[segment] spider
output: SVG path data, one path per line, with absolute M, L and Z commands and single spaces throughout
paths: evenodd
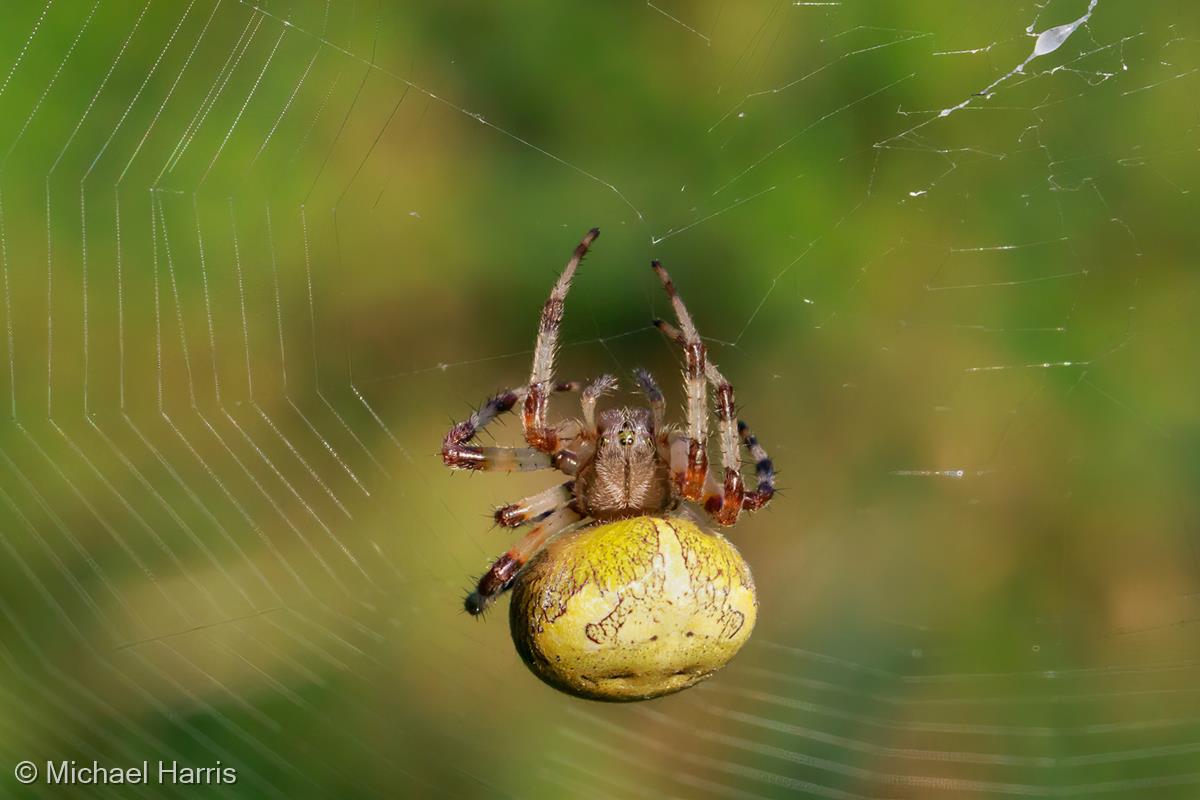
M 649 406 L 597 411 L 597 400 L 617 387 L 617 380 L 607 373 L 588 383 L 555 380 L 554 363 L 566 297 L 577 268 L 600 233 L 595 227 L 583 237 L 554 286 L 542 309 L 529 384 L 497 393 L 466 420 L 453 425 L 443 440 L 442 461 L 452 469 L 510 472 L 555 469 L 569 477 L 568 481 L 495 510 L 495 521 L 504 528 L 531 527 L 521 540 L 494 562 L 465 600 L 466 611 L 477 616 L 512 586 L 522 568 L 555 535 L 572 528 L 642 516 L 666 517 L 686 502 L 697 504 L 721 526 L 733 526 L 743 511 L 756 511 L 768 505 L 775 492 L 775 470 L 769 457 L 746 423 L 735 419 L 734 389 L 707 356 L 706 348 L 666 269 L 656 260 L 651 263 L 670 300 L 679 327 L 657 318 L 652 324 L 683 349 L 685 358 L 686 430 L 678 430 L 666 424 L 664 395 L 649 372 L 639 368 L 633 375 Z M 501 414 L 519 409 L 527 447 L 480 446 L 473 442 L 477 434 Z M 582 418 L 548 424 L 547 413 L 552 394 L 581 391 Z M 719 480 L 709 468 L 707 449 L 709 429 L 706 382 L 713 390 L 723 473 Z M 757 484 L 752 490 L 742 483 L 740 444 L 754 458 Z

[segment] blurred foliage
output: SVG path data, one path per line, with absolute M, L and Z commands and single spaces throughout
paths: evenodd
M 0 434 L 0 717 L 5 759 L 235 765 L 240 780 L 203 796 L 824 797 L 1195 797 L 1200 736 L 1198 617 L 1196 252 L 1198 22 L 1188 2 L 1101 3 L 1057 51 L 1028 62 L 1034 33 L 1081 18 L 1088 3 L 525 3 L 521 4 L 70 0 L 14 4 L 0 30 L 0 235 L 6 340 Z M 462 592 L 511 538 L 490 528 L 489 508 L 547 485 L 547 475 L 451 477 L 435 455 L 445 428 L 496 389 L 526 381 L 538 307 L 581 234 L 595 224 L 604 231 L 569 297 L 559 374 L 571 378 L 651 367 L 679 408 L 678 355 L 647 323 L 668 310 L 646 262 L 667 263 L 750 421 L 780 468 L 783 496 L 730 534 L 754 569 L 762 603 L 756 635 L 731 667 L 704 686 L 653 703 L 609 708 L 556 694 L 527 674 L 509 643 L 504 604 L 482 623 L 460 613 Z M 141 786 L 144 796 L 197 792 Z

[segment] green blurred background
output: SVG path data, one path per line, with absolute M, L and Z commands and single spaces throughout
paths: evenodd
M 1037 32 L 1084 18 L 1086 0 L 1015 3 L 908 2 L 404 3 L 298 0 L 64 0 L 7 4 L 0 32 L 0 232 L 5 345 L 0 374 L 0 794 L 20 796 L 423 797 L 1195 797 L 1200 795 L 1200 553 L 1196 207 L 1200 20 L 1190 2 L 1098 3 L 1058 49 L 1030 60 Z M 539 306 L 576 241 L 593 224 L 604 231 L 569 297 L 559 373 L 567 379 L 651 367 L 679 409 L 678 356 L 647 323 L 668 310 L 646 262 L 666 263 L 780 473 L 782 496 L 730 533 L 754 569 L 762 601 L 758 629 L 736 662 L 706 685 L 663 700 L 617 708 L 561 696 L 528 675 L 508 640 L 506 602 L 481 622 L 460 612 L 464 590 L 513 537 L 490 527 L 490 508 L 549 484 L 547 475 L 448 475 L 436 454 L 445 428 L 496 389 L 526 380 Z M 232 787 L 20 787 L 9 773 L 20 759 L 128 766 L 149 759 L 238 769 Z

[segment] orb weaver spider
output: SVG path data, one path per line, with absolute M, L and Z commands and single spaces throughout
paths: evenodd
M 635 379 L 651 408 L 616 409 L 595 413 L 598 399 L 617 387 L 617 379 L 606 373 L 585 386 L 581 381 L 554 382 L 554 362 L 566 298 L 576 270 L 600 232 L 595 227 L 583 237 L 554 286 L 542 310 L 529 385 L 496 393 L 465 421 L 455 424 L 443 439 L 442 458 L 449 468 L 500 472 L 556 469 L 572 479 L 494 511 L 497 524 L 510 528 L 536 523 L 517 545 L 496 560 L 464 603 L 468 612 L 478 614 L 508 588 L 519 569 L 553 534 L 589 520 L 601 521 L 668 512 L 684 500 L 699 503 L 720 526 L 733 526 L 742 511 L 755 511 L 768 505 L 776 489 L 773 463 L 744 420 L 734 422 L 734 389 L 706 356 L 706 348 L 666 269 L 657 261 L 650 262 L 672 304 L 679 328 L 657 318 L 652 323 L 683 348 L 686 360 L 684 374 L 687 403 L 687 434 L 665 427 L 665 401 L 658 385 L 648 370 L 635 370 Z M 470 443 L 490 422 L 520 405 L 526 447 L 484 447 Z M 704 382 L 713 386 L 724 476 L 720 483 L 710 475 L 706 445 L 709 430 Z M 581 390 L 582 420 L 570 419 L 551 427 L 546 422 L 551 394 Z M 742 480 L 739 440 L 754 458 L 758 488 L 747 491 Z

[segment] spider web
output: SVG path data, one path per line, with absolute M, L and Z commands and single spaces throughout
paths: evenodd
M 231 796 L 369 796 L 389 790 L 432 796 L 593 797 L 1195 797 L 1200 781 L 1196 415 L 1195 201 L 1200 23 L 1187 4 L 1068 0 L 1029 4 L 815 2 L 558 4 L 467 11 L 313 0 L 51 0 L 12 7 L 0 38 L 0 233 L 6 420 L 0 442 L 1 751 L 5 760 L 137 766 L 145 759 L 238 769 Z M 463 589 L 510 540 L 488 524 L 488 509 L 548 484 L 545 476 L 447 475 L 435 453 L 445 427 L 490 392 L 526 377 L 538 306 L 579 236 L 594 224 L 604 231 L 569 300 L 559 374 L 573 378 L 650 366 L 679 408 L 678 357 L 647 322 L 667 310 L 646 261 L 666 262 L 780 473 L 784 494 L 730 534 L 754 568 L 762 600 L 758 631 L 731 667 L 701 687 L 657 702 L 616 708 L 571 700 L 536 683 L 512 653 L 502 612 L 479 624 L 459 612 Z M 97 787 L 114 796 L 186 793 L 186 788 Z

